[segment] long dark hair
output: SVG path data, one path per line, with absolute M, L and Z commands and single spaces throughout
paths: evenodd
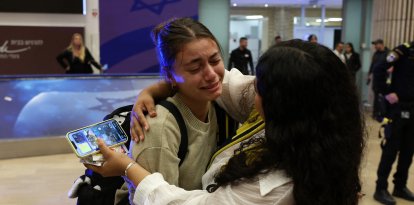
M 198 39 L 207 38 L 213 40 L 216 44 L 221 53 L 221 48 L 217 40 L 214 36 L 209 29 L 199 22 L 190 18 L 173 18 L 156 26 L 153 30 L 151 36 L 156 47 L 158 59 L 161 67 L 161 72 L 171 70 L 173 65 L 175 61 L 176 55 L 180 52 L 184 45 L 194 40 Z
M 359 169 L 364 145 L 364 126 L 356 88 L 352 82 L 343 63 L 330 50 L 324 46 L 298 40 L 290 40 L 273 46 L 260 57 L 256 70 L 257 93 L 262 97 L 262 108 L 265 116 L 265 142 L 254 148 L 256 155 L 253 162 L 246 163 L 251 153 L 242 152 L 232 157 L 215 179 L 218 186 L 222 186 L 252 179 L 259 174 L 274 170 L 284 170 L 293 180 L 294 185 L 293 193 L 296 204 L 301 205 L 353 205 L 358 203 L 357 195 L 360 189 Z
M 355 53 L 353 44 L 350 42 L 345 43 L 351 48 L 351 53 L 354 54 Z

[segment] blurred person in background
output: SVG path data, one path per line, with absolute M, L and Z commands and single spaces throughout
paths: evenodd
M 318 43 L 318 39 L 316 35 L 314 34 L 310 34 L 308 37 L 308 42 L 314 43 Z
M 242 73 L 245 75 L 254 74 L 254 69 L 252 56 L 251 51 L 247 48 L 248 44 L 248 40 L 246 37 L 242 37 L 239 41 L 239 47 L 233 50 L 230 55 L 230 58 L 227 69 L 236 68 Z M 250 70 L 248 69 L 248 65 L 250 66 Z
M 342 42 L 338 42 L 337 44 L 336 42 L 335 49 L 333 51 L 338 58 L 345 64 L 346 63 L 344 54 L 343 53 L 344 43 Z
M 91 64 L 95 66 L 98 70 L 102 71 L 102 66 L 97 62 L 95 61 L 93 57 L 89 51 L 84 45 L 82 34 L 76 33 L 72 35 L 72 39 L 68 47 L 61 53 L 56 58 L 61 67 L 65 69 L 67 74 L 93 73 L 93 68 L 92 70 Z
M 275 38 L 275 44 L 277 44 L 281 42 L 282 42 L 282 37 L 279 35 L 278 34 Z
M 375 51 L 373 55 L 370 67 L 368 74 L 367 84 L 371 84 L 372 91 L 374 92 L 373 107 L 373 111 L 372 115 L 373 119 L 380 121 L 379 117 L 380 113 L 379 104 L 379 97 L 378 99 L 379 91 L 378 84 L 381 84 L 375 76 L 378 76 L 378 73 L 381 73 L 381 65 L 387 64 L 386 63 L 386 57 L 389 51 L 389 49 L 384 45 L 384 41 L 382 39 L 378 39 L 374 41 L 372 41 L 372 45 L 374 45 Z
M 345 44 L 345 54 L 344 54 L 346 65 L 350 72 L 353 78 L 354 83 L 357 71 L 359 71 L 361 67 L 360 55 L 356 52 L 354 50 L 353 44 L 349 42 Z

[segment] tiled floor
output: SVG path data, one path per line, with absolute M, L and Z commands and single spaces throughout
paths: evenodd
M 84 167 L 78 161 L 74 154 L 61 154 L 48 156 L 24 158 L 5 160 L 0 160 L 0 205 L 57 205 L 76 204 L 76 200 L 68 199 L 67 192 L 74 180 L 83 173 Z M 378 132 L 378 124 L 367 118 L 367 125 L 369 136 L 367 143 L 367 147 L 363 163 L 362 173 L 363 185 L 363 191 L 366 195 L 361 201 L 361 205 L 373 205 L 377 204 L 372 197 L 375 188 L 376 170 L 380 155 L 379 140 L 377 136 Z M 414 191 L 414 172 L 412 167 L 410 172 L 408 185 L 410 189 Z M 414 204 L 413 202 L 409 202 L 401 199 L 397 199 L 398 205 L 405 205 Z

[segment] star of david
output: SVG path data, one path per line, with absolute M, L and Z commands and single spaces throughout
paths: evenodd
M 108 114 L 114 110 L 115 110 L 114 104 L 117 104 L 125 102 L 126 104 L 130 104 L 135 101 L 136 97 L 137 96 L 133 96 L 122 99 L 116 98 L 96 98 L 101 104 L 90 108 L 88 109 L 101 111 L 104 112 L 108 112 Z
M 151 11 L 156 14 L 160 15 L 162 11 L 166 4 L 175 3 L 175 2 L 179 2 L 181 0 L 161 0 L 157 3 L 151 3 L 153 4 L 145 3 L 144 0 L 134 0 L 134 3 L 131 9 L 130 10 L 131 12 L 143 9 L 147 9 Z

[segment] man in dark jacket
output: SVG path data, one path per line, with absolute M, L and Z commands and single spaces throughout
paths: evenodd
M 254 69 L 251 51 L 247 49 L 248 41 L 247 43 L 247 38 L 243 37 L 239 39 L 239 47 L 235 49 L 231 52 L 229 63 L 227 69 L 236 68 L 242 72 L 245 75 L 251 74 L 254 75 Z M 250 66 L 250 74 L 248 68 L 248 67 L 248 63 Z
M 372 89 L 374 93 L 373 108 L 373 112 L 372 117 L 377 120 L 379 120 L 379 116 L 381 115 L 379 105 L 380 107 L 379 102 L 378 94 L 379 96 L 378 87 L 378 79 L 374 78 L 377 74 L 375 68 L 385 64 L 386 62 L 386 57 L 389 51 L 388 48 L 384 46 L 384 43 L 382 39 L 378 39 L 372 42 L 374 46 L 376 51 L 375 52 L 372 58 L 372 59 L 369 71 L 368 76 L 367 84 L 372 81 Z
M 375 67 L 373 72 L 378 74 L 373 79 L 377 78 L 377 91 L 385 97 L 385 101 L 388 103 L 387 116 L 392 120 L 385 126 L 385 142 L 382 146 L 382 154 L 377 173 L 378 177 L 374 198 L 378 201 L 384 204 L 395 204 L 396 202 L 387 190 L 388 185 L 387 181 L 393 164 L 398 155 L 397 171 L 393 176 L 394 190 L 393 195 L 410 201 L 414 201 L 414 194 L 408 189 L 406 185 L 408 177 L 409 168 L 412 162 L 414 150 L 414 40 L 413 42 L 400 45 L 393 49 L 387 57 L 387 63 Z M 391 75 L 391 82 L 387 85 L 387 70 L 392 64 L 393 70 Z

